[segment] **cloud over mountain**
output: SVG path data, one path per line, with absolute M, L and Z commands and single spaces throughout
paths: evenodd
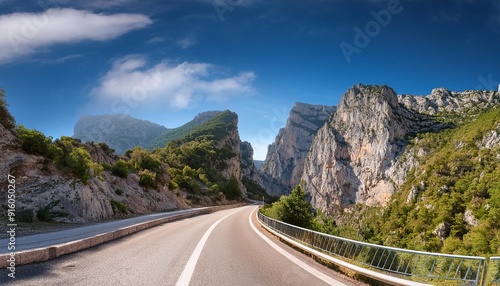
M 202 100 L 221 101 L 229 97 L 252 92 L 252 84 L 256 75 L 252 72 L 243 72 L 239 74 L 230 76 L 218 76 L 216 66 L 208 63 L 202 63 L 184 62 L 177 64 L 165 60 L 153 66 L 149 64 L 145 56 L 137 55 L 129 55 L 114 61 L 112 68 L 100 79 L 99 86 L 93 89 L 92 94 L 103 102 L 115 102 L 126 104 L 128 108 L 133 108 L 142 103 L 158 102 L 177 108 L 186 108 L 193 102 Z

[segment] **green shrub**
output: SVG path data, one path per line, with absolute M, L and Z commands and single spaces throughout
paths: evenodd
M 97 147 L 98 145 L 104 152 L 109 154 L 110 153 L 114 153 L 115 151 L 115 149 L 110 148 L 106 143 L 100 142 L 101 143 L 97 143 Z
M 39 220 L 45 222 L 49 222 L 53 220 L 53 217 L 50 211 L 47 207 L 43 207 L 45 208 L 39 208 L 37 211 L 36 216 L 38 219 Z
M 130 165 L 126 162 L 122 160 L 119 160 L 111 169 L 111 173 L 116 176 L 123 178 L 126 178 L 128 175 L 130 169 Z
M 144 187 L 153 187 L 155 184 L 156 177 L 156 173 L 146 169 L 146 170 L 141 171 L 139 174 L 140 177 L 139 181 L 139 185 L 143 186 Z
M 108 164 L 104 163 L 100 164 L 102 165 L 104 171 L 112 172 L 110 171 L 112 171 L 112 167 Z
M 124 195 L 123 194 L 123 190 L 119 189 L 117 189 L 115 190 L 115 194 L 116 194 L 120 196 Z
M 87 150 L 82 147 L 79 147 L 72 150 L 70 154 L 67 156 L 65 161 L 67 166 L 70 167 L 75 175 L 82 180 L 82 182 L 86 183 L 90 177 L 90 170 L 97 169 L 94 171 L 98 172 L 103 169 L 99 169 L 101 166 L 93 162 L 90 155 Z M 98 174 L 93 174 L 96 175 Z
M 46 157 L 50 159 L 55 159 L 57 155 L 59 155 L 60 151 L 52 142 L 52 137 L 47 137 L 41 132 L 37 130 L 33 129 L 29 129 L 20 124 L 16 129 L 18 136 L 22 143 L 22 149 L 29 153 L 41 155 Z
M 233 175 L 228 181 L 222 190 L 227 199 L 232 200 L 240 200 L 242 196 L 242 194 L 237 180 Z
M 16 212 L 16 220 L 20 222 L 25 222 L 32 223 L 33 221 L 33 210 L 31 209 L 27 209 L 23 210 L 20 210 Z
M 118 212 L 124 214 L 127 212 L 128 208 L 128 207 L 125 203 L 112 200 L 111 199 L 110 203 L 115 214 L 116 213 Z
M 275 219 L 291 224 L 301 227 L 307 228 L 311 228 L 313 225 L 313 216 L 309 209 L 309 205 L 305 197 L 305 193 L 300 186 L 296 186 L 293 190 L 291 194 L 287 196 L 282 196 L 277 202 L 273 203 L 271 207 L 263 209 L 263 214 Z
M 5 92 L 4 90 L 0 88 L 0 124 L 4 126 L 7 130 L 11 130 L 11 131 L 15 129 L 15 120 L 8 110 L 8 105 L 5 99 Z

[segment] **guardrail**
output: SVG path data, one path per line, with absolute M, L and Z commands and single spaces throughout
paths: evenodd
M 488 267 L 486 267 L 488 260 L 484 257 L 464 256 L 416 251 L 382 246 L 334 236 L 299 227 L 269 218 L 258 211 L 258 218 L 263 225 L 302 244 L 353 264 L 361 266 L 369 270 L 375 270 L 394 277 L 417 282 L 434 283 L 450 285 L 483 285 L 500 284 L 500 257 L 490 257 Z
M 500 257 L 490 257 L 488 265 L 486 280 L 487 285 L 500 285 Z

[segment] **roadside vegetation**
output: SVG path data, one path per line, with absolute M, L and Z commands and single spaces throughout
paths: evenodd
M 318 211 L 314 214 L 306 198 L 304 190 L 300 186 L 296 186 L 292 191 L 290 195 L 280 197 L 280 199 L 273 203 L 266 205 L 262 208 L 260 210 L 263 214 L 271 218 L 278 220 L 297 226 L 310 229 L 321 232 L 334 235 L 339 234 L 336 232 L 337 228 L 334 221 L 327 218 L 324 214 Z

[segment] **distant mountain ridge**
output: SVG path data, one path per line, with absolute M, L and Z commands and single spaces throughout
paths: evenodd
M 126 114 L 108 115 L 85 115 L 81 117 L 75 125 L 73 138 L 79 139 L 83 142 L 101 142 L 105 143 L 112 148 L 119 154 L 123 154 L 128 150 L 132 149 L 137 146 L 150 150 L 159 147 L 163 147 L 169 142 L 173 140 L 179 139 L 187 135 L 197 127 L 210 120 L 220 113 L 220 111 L 208 111 L 199 114 L 191 121 L 179 127 L 168 129 L 167 127 L 145 120 L 138 119 Z
M 161 134 L 157 137 L 150 141 L 148 145 L 144 147 L 147 149 L 153 149 L 159 147 L 163 147 L 169 142 L 174 140 L 179 139 L 187 135 L 197 127 L 210 120 L 214 118 L 221 111 L 209 111 L 203 112 L 198 114 L 194 119 L 187 123 L 179 127 L 166 130 L 165 132 Z

